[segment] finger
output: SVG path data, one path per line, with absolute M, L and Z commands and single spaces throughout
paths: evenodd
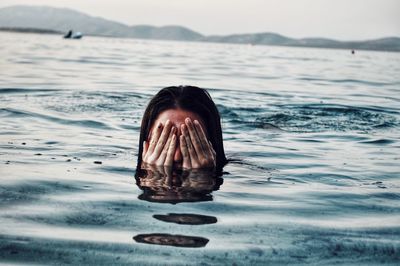
M 216 158 L 216 153 L 211 142 L 212 141 L 208 141 L 209 147 L 212 153 L 214 158 Z
M 145 159 L 147 152 L 148 148 L 148 144 L 147 141 L 144 141 L 143 144 L 142 159 L 142 161 L 144 157 Z
M 170 142 L 169 145 L 166 157 L 164 164 L 164 166 L 171 166 L 173 165 L 173 161 L 176 147 L 176 136 L 177 135 L 173 134 Z
M 175 128 L 173 127 L 170 132 L 167 140 L 160 154 L 156 160 L 157 161 L 157 165 L 163 165 L 165 164 L 165 160 L 167 156 L 168 150 L 174 134 L 175 130 Z
M 202 154 L 204 154 L 203 148 L 201 145 L 199 137 L 190 118 L 186 118 L 185 121 L 186 126 L 187 126 L 191 142 L 197 155 L 199 156 Z
M 194 167 L 196 164 L 198 156 L 197 155 L 191 139 L 189 134 L 187 126 L 184 124 L 182 124 L 181 129 L 183 136 L 185 137 L 185 141 L 186 145 L 189 155 L 191 163 L 191 167 Z
M 159 139 L 154 150 L 153 155 L 157 159 L 164 148 L 164 147 L 169 137 L 172 126 L 172 123 L 169 121 L 171 120 L 167 120 L 164 127 Z
M 162 131 L 163 126 L 161 122 L 159 122 L 156 127 L 153 131 L 151 135 L 150 143 L 148 149 L 148 153 L 151 154 L 153 153 L 154 149 L 155 148 L 158 141 L 160 135 Z
M 196 130 L 198 136 L 202 147 L 204 152 L 205 152 L 206 156 L 211 158 L 212 156 L 212 152 L 209 145 L 206 135 L 201 125 L 198 120 L 194 120 L 194 126 Z
M 191 162 L 189 153 L 188 148 L 186 143 L 186 139 L 182 134 L 180 137 L 180 148 L 182 155 L 183 158 L 182 165 L 183 168 L 190 169 L 191 167 Z
M 214 167 L 216 164 L 216 153 L 210 140 L 209 142 L 208 140 L 209 146 L 210 147 L 213 157 Z

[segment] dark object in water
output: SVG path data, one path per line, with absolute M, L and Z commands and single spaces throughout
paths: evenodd
M 94 161 L 94 164 L 102 164 L 102 162 L 100 161 Z
M 354 54 L 355 54 L 355 50 L 351 50 L 351 53 Z
M 157 214 L 153 215 L 154 218 L 165 222 L 172 223 L 182 224 L 193 225 L 212 224 L 217 222 L 217 218 L 213 216 L 209 216 L 194 214 L 184 214 L 174 213 L 170 213 L 167 215 L 159 215 Z
M 82 33 L 80 32 L 73 33 L 72 29 L 71 31 L 70 29 L 66 35 L 64 35 L 65 40 L 66 39 L 81 39 L 82 37 Z
M 179 247 L 203 247 L 210 241 L 207 239 L 202 237 L 190 236 L 179 235 L 175 235 L 160 233 L 156 233 L 154 234 L 140 234 L 133 237 L 134 240 L 139 243 L 152 244 L 161 245 L 165 245 Z
M 72 30 L 70 30 L 65 36 L 64 34 L 64 38 L 71 38 L 72 36 Z

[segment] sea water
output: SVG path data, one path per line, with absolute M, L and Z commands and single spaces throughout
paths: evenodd
M 0 33 L 0 262 L 7 264 L 125 264 L 178 265 L 355 264 L 399 264 L 400 258 L 400 54 L 382 52 L 321 49 L 86 37 L 81 40 L 65 40 L 56 35 Z M 179 184 L 166 184 L 161 174 L 146 183 L 135 175 L 141 117 L 149 100 L 159 89 L 173 85 L 192 85 L 207 88 L 221 112 L 225 150 L 230 161 L 221 177 L 186 175 Z

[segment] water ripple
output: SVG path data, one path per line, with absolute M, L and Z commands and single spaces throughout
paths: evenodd
M 32 112 L 19 109 L 7 108 L 0 108 L 0 114 L 4 117 L 13 118 L 17 118 L 26 117 L 36 119 L 36 118 L 48 121 L 59 124 L 66 125 L 70 125 L 106 130 L 113 129 L 105 123 L 93 120 L 76 120 L 63 118 L 55 116 L 48 115 L 42 114 L 36 112 Z

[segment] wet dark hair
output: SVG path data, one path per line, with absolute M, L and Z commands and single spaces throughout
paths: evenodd
M 141 126 L 139 144 L 139 151 L 137 164 L 137 168 L 140 168 L 142 161 L 143 143 L 148 137 L 150 129 L 160 113 L 166 110 L 179 108 L 183 110 L 193 112 L 201 117 L 205 125 L 205 129 L 216 153 L 216 166 L 217 170 L 222 170 L 223 167 L 227 162 L 224 150 L 223 143 L 222 131 L 219 112 L 209 93 L 204 89 L 192 86 L 170 86 L 162 89 L 152 98 L 147 107 L 143 116 Z

